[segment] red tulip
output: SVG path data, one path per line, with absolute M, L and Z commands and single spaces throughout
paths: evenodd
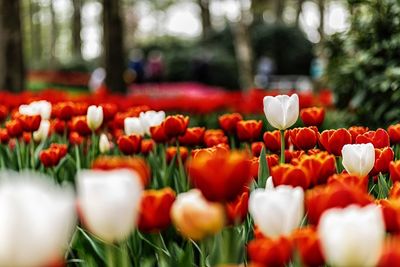
M 306 227 L 297 230 L 292 234 L 292 238 L 294 242 L 295 247 L 299 253 L 302 262 L 304 266 L 323 266 L 325 262 L 321 249 L 321 246 L 318 235 L 314 227 Z
M 293 245 L 289 238 L 281 237 L 280 238 L 274 239 L 265 238 L 255 239 L 250 242 L 247 247 L 248 254 L 251 261 L 257 263 L 262 264 L 262 266 L 286 266 L 291 259 L 292 254 L 293 250 Z
M 341 186 L 347 186 L 356 188 L 363 192 L 367 192 L 368 188 L 368 176 L 362 177 L 357 176 L 346 173 L 342 173 L 340 174 L 335 174 L 329 177 L 327 181 L 328 185 L 333 185 L 337 184 Z
M 253 156 L 258 157 L 260 155 L 261 151 L 264 146 L 264 143 L 262 142 L 254 142 L 251 144 L 251 148 L 252 154 Z
M 281 144 L 280 135 L 280 131 L 278 130 L 277 130 L 270 132 L 268 131 L 264 133 L 263 138 L 265 146 L 267 149 L 275 153 L 281 150 Z M 289 137 L 288 131 L 286 131 L 285 134 L 285 145 L 286 149 L 288 147 L 288 143 Z
M 222 130 L 229 134 L 233 134 L 236 133 L 236 126 L 239 121 L 243 120 L 241 114 L 237 113 L 233 113 L 231 114 L 227 114 L 221 115 L 218 119 L 220 127 Z
M 306 127 L 302 128 L 295 128 L 291 130 L 289 130 L 289 134 L 291 141 L 296 148 L 302 150 L 308 150 L 315 147 L 317 143 L 318 139 L 318 129 L 315 127 Z
M 258 139 L 261 133 L 262 127 L 262 121 L 250 120 L 243 120 L 238 122 L 236 126 L 237 128 L 237 135 L 240 141 L 248 141 L 250 142 Z
M 394 161 L 390 162 L 389 166 L 390 178 L 392 181 L 394 183 L 398 181 L 400 181 L 400 160 L 396 161 Z
M 245 219 L 247 215 L 248 211 L 248 204 L 249 194 L 248 190 L 245 190 L 242 194 L 237 197 L 234 201 L 226 203 L 226 207 L 227 219 L 228 223 L 234 225 L 242 223 Z
M 299 186 L 306 190 L 311 184 L 311 177 L 307 169 L 300 166 L 296 166 L 289 164 L 281 164 L 276 166 L 271 169 L 271 174 L 274 186 L 283 185 L 290 185 L 294 187 Z
M 167 137 L 171 138 L 181 136 L 183 136 L 185 133 L 189 123 L 189 117 L 181 115 L 175 115 L 171 116 L 167 116 L 163 122 L 162 125 L 164 129 L 164 131 Z
M 140 152 L 141 150 L 141 145 L 142 137 L 139 135 L 131 134 L 133 135 L 126 136 L 122 136 L 118 139 L 117 143 L 120 150 L 120 151 L 126 155 L 132 155 Z
M 330 153 L 335 155 L 336 156 L 341 156 L 341 151 L 344 145 L 347 144 L 351 144 L 352 142 L 352 137 L 350 133 L 350 132 L 343 128 L 341 128 L 337 130 L 326 130 L 321 133 L 319 139 L 320 144 Z
M 390 138 L 390 142 L 392 145 L 400 143 L 400 122 L 399 124 L 391 125 L 387 128 L 387 132 L 388 132 Z
M 164 143 L 168 141 L 168 138 L 166 134 L 165 133 L 163 125 L 161 124 L 162 125 L 150 127 L 150 131 L 152 139 L 157 143 Z
M 348 130 L 352 136 L 352 143 L 355 143 L 356 141 L 357 136 L 361 135 L 369 131 L 369 129 L 368 127 L 360 126 L 353 126 L 348 129 Z
M 380 128 L 375 131 L 369 131 L 361 135 L 357 136 L 356 141 L 357 144 L 369 143 L 373 144 L 375 148 L 382 148 L 390 146 L 390 139 L 388 133 L 383 129 Z
M 21 122 L 18 120 L 13 120 L 6 122 L 6 125 L 5 125 L 9 136 L 12 138 L 21 136 L 23 132 L 23 130 Z
M 382 149 L 375 148 L 375 161 L 374 166 L 370 173 L 371 176 L 374 176 L 380 173 L 388 173 L 389 171 L 389 166 L 390 162 L 394 160 L 394 154 L 393 150 L 389 147 L 386 147 Z
M 91 134 L 92 132 L 88 125 L 86 120 L 86 116 L 77 116 L 72 118 L 72 124 L 71 126 L 73 131 L 77 132 L 82 136 L 87 136 Z
M 171 146 L 166 149 L 166 159 L 167 163 L 170 163 L 172 160 L 177 154 L 177 147 Z M 179 149 L 180 156 L 183 163 L 185 162 L 187 158 L 189 153 L 187 148 L 182 146 L 180 146 Z
M 400 253 L 399 249 L 400 245 L 400 237 L 398 236 L 391 236 L 386 239 L 381 254 L 377 267 L 391 267 L 396 265 L 396 263 L 400 262 Z
M 325 111 L 324 108 L 320 107 L 310 107 L 312 108 L 307 108 L 301 109 L 300 113 L 300 117 L 304 124 L 304 125 L 309 126 L 319 126 L 323 123 L 325 115 Z
M 205 128 L 203 127 L 194 127 L 190 128 L 187 128 L 186 133 L 178 138 L 180 144 L 181 144 L 185 146 L 197 146 L 202 144 L 203 142 L 204 135 L 205 131 Z

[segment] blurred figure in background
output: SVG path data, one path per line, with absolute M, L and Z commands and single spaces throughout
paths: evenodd
M 104 68 L 100 67 L 94 70 L 91 75 L 88 83 L 89 91 L 93 93 L 100 93 L 105 92 L 107 91 L 105 85 L 106 72 Z
M 212 55 L 206 50 L 201 50 L 199 54 L 196 56 L 192 62 L 192 68 L 194 80 L 202 83 L 206 83 L 209 79 L 209 68 Z
M 136 49 L 131 51 L 129 59 L 128 68 L 126 75 L 126 80 L 127 84 L 136 83 L 138 84 L 143 83 L 145 74 L 145 66 L 144 55 L 141 49 Z
M 162 52 L 157 50 L 154 50 L 149 53 L 146 68 L 146 75 L 149 81 L 152 82 L 161 82 L 164 76 L 164 73 L 165 69 L 163 56 Z
M 267 56 L 264 56 L 260 58 L 260 59 L 257 66 L 257 72 L 255 78 L 255 85 L 260 88 L 267 88 L 270 82 L 270 77 L 273 73 L 275 68 L 274 64 L 273 59 Z

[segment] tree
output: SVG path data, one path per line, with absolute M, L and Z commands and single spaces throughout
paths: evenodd
M 72 36 L 73 40 L 72 41 L 73 49 L 73 53 L 76 57 L 81 58 L 82 58 L 81 49 L 81 37 L 80 35 L 82 26 L 81 21 L 81 16 L 82 0 L 72 0 L 74 9 L 72 25 Z
M 212 31 L 211 17 L 210 8 L 209 10 L 210 1 L 208 0 L 197 0 L 199 6 L 201 11 L 202 32 L 203 39 L 207 39 L 207 38 Z
M 318 31 L 320 35 L 320 40 L 323 41 L 325 36 L 324 28 L 325 10 L 325 0 L 318 0 L 319 18 L 320 24 L 318 28 Z
M 58 34 L 58 27 L 56 19 L 56 13 L 55 15 L 54 5 L 53 1 L 50 1 L 50 6 L 51 20 L 51 24 L 50 43 L 50 56 L 49 54 L 50 60 L 50 65 L 53 66 L 55 65 L 56 61 L 56 56 L 55 58 L 56 52 L 56 45 Z
M 126 86 L 123 77 L 125 66 L 123 47 L 123 36 L 122 21 L 120 13 L 120 0 L 103 0 L 103 25 L 104 33 L 103 37 L 104 49 L 104 58 L 106 74 L 106 84 L 108 88 L 115 92 L 126 93 Z
M 295 25 L 298 26 L 299 26 L 300 18 L 302 11 L 302 6 L 305 0 L 297 0 L 296 14 L 296 18 Z
M 24 90 L 24 65 L 22 49 L 22 35 L 20 15 L 20 1 L 16 0 L 12 1 L 8 0 L 0 0 L 0 89 L 4 89 L 16 92 Z

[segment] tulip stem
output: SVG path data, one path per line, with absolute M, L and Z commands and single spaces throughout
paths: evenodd
M 206 240 L 203 240 L 199 242 L 200 250 L 200 265 L 198 266 L 203 267 L 207 267 L 206 259 L 207 255 L 206 248 Z
M 115 246 L 111 244 L 107 244 L 106 247 L 106 259 L 107 267 L 116 267 L 117 265 L 115 257 L 114 247 Z
M 280 130 L 280 135 L 281 145 L 281 149 L 280 162 L 281 164 L 285 163 L 285 145 L 284 130 Z
M 76 161 L 76 165 L 77 171 L 80 171 L 81 167 L 80 153 L 78 145 L 75 145 L 75 151 Z

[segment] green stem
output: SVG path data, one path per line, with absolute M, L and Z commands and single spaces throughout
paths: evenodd
M 280 130 L 281 147 L 280 163 L 283 164 L 285 163 L 285 143 L 284 130 Z
M 230 143 L 231 149 L 235 150 L 234 149 L 236 148 L 235 143 L 235 137 L 232 133 L 230 136 Z
M 17 162 L 18 170 L 21 170 L 22 168 L 21 150 L 20 143 L 19 145 L 19 140 L 17 139 L 16 138 L 15 149 L 17 157 Z
M 77 145 L 76 144 L 74 148 L 75 150 L 76 161 L 76 165 L 77 173 L 81 168 L 81 164 L 80 155 L 79 146 Z
M 106 244 L 106 259 L 107 267 L 116 267 L 117 265 L 117 263 L 115 255 L 115 249 L 113 245 L 111 244 Z
M 92 132 L 91 141 L 91 161 L 88 163 L 90 164 L 94 161 L 96 152 L 96 147 L 97 143 L 96 142 L 96 135 L 94 131 Z
M 203 267 L 207 267 L 206 260 L 207 255 L 206 246 L 207 248 L 206 243 L 206 239 L 203 240 L 199 242 L 200 252 L 200 265 L 198 266 Z

